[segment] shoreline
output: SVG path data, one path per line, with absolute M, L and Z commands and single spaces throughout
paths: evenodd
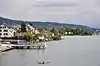
M 55 40 L 45 41 L 41 41 L 33 43 L 34 44 L 40 43 L 39 44 L 41 43 L 54 41 L 58 41 L 63 40 L 68 37 L 90 37 L 95 36 L 93 35 L 91 36 L 62 36 L 60 40 Z M 0 46 L 0 53 L 5 52 L 12 50 L 13 50 L 13 48 Z M 98 35 L 94 35 L 96 36 L 98 36 Z
M 8 51 L 13 49 L 14 48 L 6 47 L 0 46 L 0 53 Z

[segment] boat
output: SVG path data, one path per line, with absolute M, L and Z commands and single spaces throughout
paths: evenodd
M 9 42 L 2 42 L 2 44 L 12 44 Z
M 51 62 L 48 61 L 41 61 L 43 62 L 38 62 L 38 64 L 47 64 Z

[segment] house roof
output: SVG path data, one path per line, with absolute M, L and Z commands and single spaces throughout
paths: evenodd
M 12 25 L 5 24 L 7 23 L 3 23 L 1 24 L 0 25 L 4 25 L 9 28 L 12 29 L 16 30 L 15 27 L 14 29 Z

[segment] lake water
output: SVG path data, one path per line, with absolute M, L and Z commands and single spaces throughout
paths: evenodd
M 100 66 L 100 36 L 83 36 L 85 37 L 80 36 L 72 37 L 74 36 L 70 37 L 70 36 L 68 37 L 64 37 L 64 39 L 59 41 L 55 41 L 47 42 L 48 46 L 47 44 L 47 48 L 44 53 L 44 50 L 43 50 L 37 51 L 39 50 L 12 50 L 8 52 L 0 53 L 0 66 Z M 46 60 L 47 59 L 49 62 L 50 60 L 50 63 L 42 65 L 43 64 L 39 64 L 36 62 L 43 60 L 43 59 L 44 55 Z

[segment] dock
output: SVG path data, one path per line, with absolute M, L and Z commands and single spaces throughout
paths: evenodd
M 15 49 L 46 49 L 46 46 L 44 45 L 24 45 L 12 44 L 7 45 L 9 44 L 2 44 L 1 43 L 2 47 L 7 47 Z
M 45 45 L 10 45 L 12 48 L 17 49 L 46 49 Z
M 1 43 L 0 44 L 0 52 L 4 52 L 14 49 L 38 49 L 36 50 L 46 49 L 47 45 L 46 47 L 46 44 L 13 44 L 9 42 L 3 42 Z

